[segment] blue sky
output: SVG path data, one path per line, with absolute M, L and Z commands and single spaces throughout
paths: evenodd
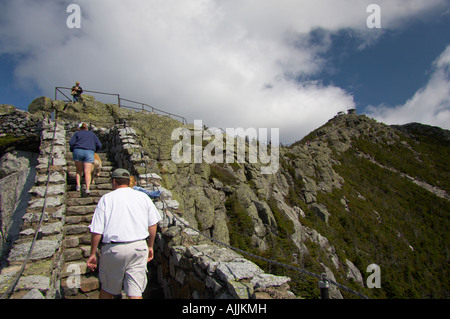
M 40 95 L 39 90 L 30 90 L 28 93 L 26 89 L 19 88 L 14 82 L 14 71 L 16 63 L 15 59 L 7 55 L 2 55 L 0 58 L 0 94 L 1 104 L 10 104 L 14 105 L 18 108 L 23 110 L 27 110 L 28 104 L 36 97 Z
M 435 20 L 430 18 L 425 21 L 416 20 L 409 23 L 407 27 L 400 30 L 386 31 L 376 43 L 369 48 L 360 51 L 355 49 L 358 45 L 345 33 L 333 39 L 333 46 L 327 56 L 332 69 L 339 69 L 331 73 L 326 70 L 321 73 L 320 77 L 341 87 L 353 93 L 358 110 L 364 112 L 367 105 L 387 104 L 393 106 L 401 104 L 414 95 L 417 90 L 426 85 L 429 78 L 433 62 L 445 49 L 450 43 L 450 32 L 444 30 L 450 30 L 450 17 Z M 344 57 L 333 56 L 333 52 L 343 52 Z
M 143 102 L 186 117 L 189 121 L 202 120 L 205 125 L 224 128 L 231 127 L 279 128 L 283 144 L 294 142 L 326 122 L 339 111 L 352 107 L 387 124 L 402 124 L 414 121 L 450 129 L 450 0 L 338 0 L 261 0 L 230 0 L 225 2 L 216 0 L 145 0 L 51 1 L 16 0 L 0 2 L 0 104 L 11 104 L 25 110 L 33 98 L 44 95 L 53 98 L 55 86 L 71 86 L 78 80 L 84 89 L 119 93 L 122 97 Z M 81 10 L 81 29 L 67 28 L 66 21 L 70 14 L 66 10 L 70 3 L 77 3 Z M 370 3 L 377 3 L 380 9 L 381 29 L 368 29 L 366 21 L 370 14 L 366 9 Z

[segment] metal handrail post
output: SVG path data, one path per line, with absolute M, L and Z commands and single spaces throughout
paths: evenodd
M 321 276 L 321 280 L 319 282 L 319 286 L 321 297 L 321 299 L 330 299 L 329 290 L 330 286 L 329 282 L 326 277 L 326 275 L 324 272 Z

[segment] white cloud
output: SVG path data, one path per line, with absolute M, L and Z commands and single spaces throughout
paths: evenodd
M 385 106 L 369 107 L 369 115 L 387 124 L 404 124 L 412 122 L 418 122 L 441 127 L 446 129 L 450 129 L 450 44 L 433 64 L 433 71 L 427 84 L 416 92 L 413 97 L 406 101 L 405 104 L 392 107 Z
M 283 142 L 294 142 L 325 122 L 339 111 L 354 106 L 353 97 L 340 88 L 311 81 L 297 82 L 296 77 L 306 78 L 319 72 L 325 64 L 318 54 L 330 48 L 329 37 L 325 36 L 318 42 L 307 41 L 310 30 L 321 28 L 329 33 L 350 27 L 367 44 L 380 33 L 371 32 L 366 25 L 368 0 L 312 0 L 308 1 L 288 0 L 283 1 L 267 0 L 188 0 L 144 0 L 78 0 L 82 13 L 81 29 L 68 29 L 65 24 L 67 16 L 66 8 L 72 1 L 48 1 L 14 0 L 0 5 L 0 52 L 23 55 L 15 72 L 19 80 L 37 84 L 45 95 L 52 96 L 56 85 L 69 86 L 78 79 L 86 89 L 120 93 L 124 97 L 144 102 L 187 117 L 190 122 L 200 118 L 205 125 L 220 127 L 278 127 Z M 383 27 L 402 25 L 403 20 L 426 12 L 443 4 L 444 0 L 421 1 L 417 0 L 405 1 L 380 0 Z

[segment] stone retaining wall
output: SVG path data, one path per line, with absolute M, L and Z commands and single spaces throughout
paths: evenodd
M 60 289 L 59 274 L 61 262 L 60 248 L 63 237 L 62 231 L 65 217 L 66 162 L 65 157 L 65 130 L 63 125 L 58 124 L 54 140 L 55 122 L 47 122 L 42 125 L 40 152 L 36 169 L 36 180 L 35 185 L 30 191 L 31 197 L 27 211 L 23 218 L 24 220 L 19 238 L 15 243 L 8 257 L 9 266 L 1 271 L 0 280 L 0 293 L 3 294 L 10 287 L 27 256 L 37 229 L 39 230 L 39 235 L 25 269 L 16 286 L 11 298 L 51 299 L 60 297 Z M 48 176 L 50 176 L 46 202 L 44 211 L 44 198 Z M 39 221 L 43 212 L 42 223 L 39 229 Z M 49 166 L 49 155 L 53 155 L 51 161 Z M 51 148 L 52 140 L 54 146 Z
M 191 229 L 186 227 L 168 214 L 170 216 L 160 226 L 155 243 L 155 258 L 152 264 L 156 269 L 158 281 L 162 288 L 165 298 L 198 299 L 291 299 L 297 298 L 289 289 L 290 277 L 276 276 L 265 273 L 261 268 L 241 255 L 226 247 L 220 247 Z
M 144 164 L 145 160 L 151 161 L 141 153 L 142 148 L 138 140 L 137 133 L 132 127 L 128 127 L 119 124 L 109 129 L 107 133 L 109 138 L 106 142 L 110 154 L 114 159 L 118 167 L 127 169 L 131 173 L 137 175 L 141 175 L 145 170 Z
M 27 112 L 15 109 L 14 106 L 10 105 L 0 104 L 0 137 L 7 134 L 11 134 L 15 137 L 20 137 L 24 136 L 28 138 L 33 137 L 39 137 L 41 129 L 41 120 L 35 117 L 33 117 Z

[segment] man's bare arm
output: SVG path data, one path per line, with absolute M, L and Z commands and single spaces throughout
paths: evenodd
M 93 233 L 91 235 L 91 246 L 90 257 L 88 258 L 87 265 L 91 270 L 94 270 L 97 266 L 97 258 L 96 254 L 101 238 L 102 235 L 101 234 Z
M 147 243 L 149 250 L 148 262 L 150 262 L 153 258 L 153 247 L 156 235 L 157 227 L 156 223 L 155 225 L 151 226 L 148 227 L 149 235 L 147 242 Z

